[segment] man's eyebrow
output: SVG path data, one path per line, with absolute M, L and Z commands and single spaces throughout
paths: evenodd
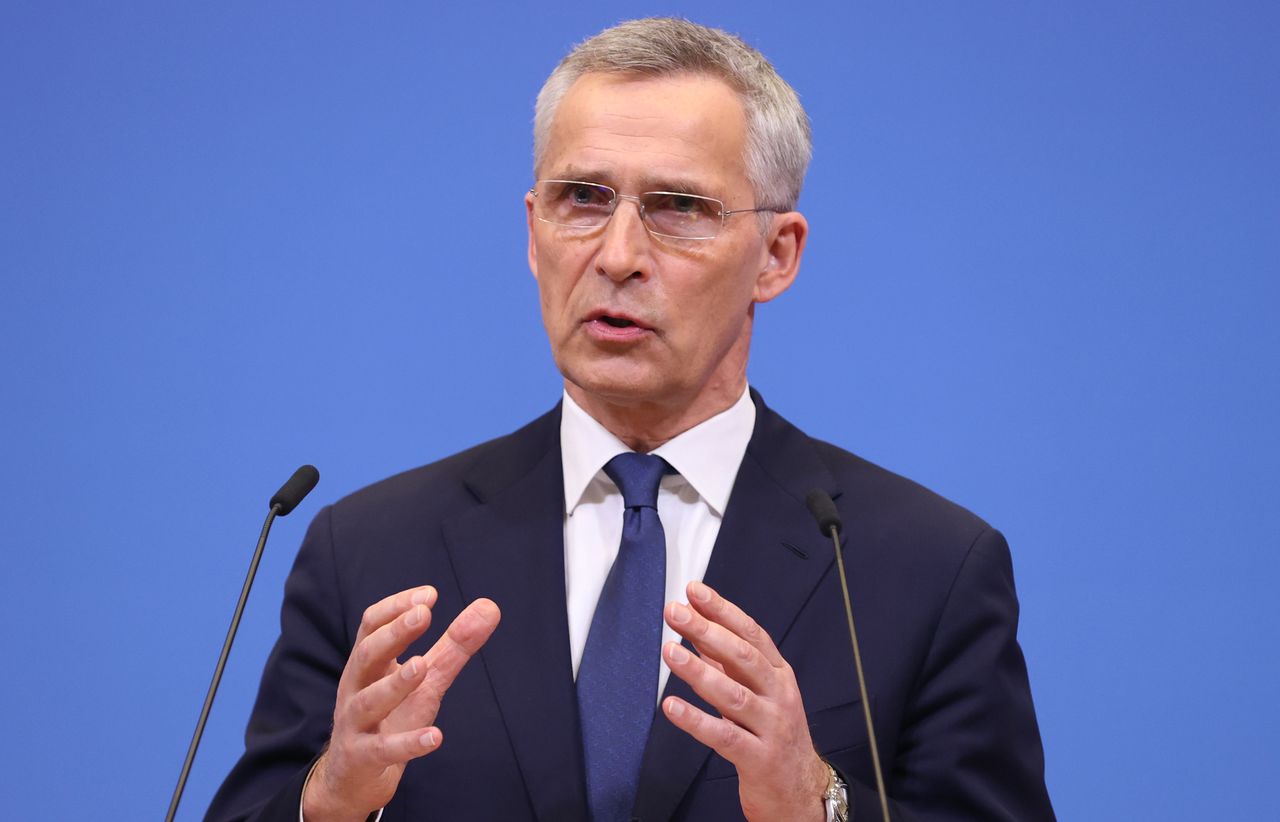
M 652 191 L 667 191 L 685 194 L 697 194 L 705 196 L 711 196 L 706 185 L 691 178 L 651 175 L 644 175 L 639 179 L 637 192 L 623 192 L 634 193 Z M 581 182 L 602 184 L 617 189 L 618 185 L 611 174 L 602 170 L 576 166 L 567 166 L 545 179 L 571 180 Z
M 687 179 L 660 177 L 645 177 L 643 181 L 643 190 L 648 191 L 667 191 L 676 193 L 706 195 L 709 189 L 704 185 Z
M 545 179 L 552 179 L 604 184 L 609 185 L 609 175 L 598 169 L 591 169 L 572 165 L 560 169 L 554 173 L 549 173 Z

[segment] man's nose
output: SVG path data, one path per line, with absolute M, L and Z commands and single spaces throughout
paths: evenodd
M 649 272 L 651 244 L 652 239 L 642 219 L 640 201 L 636 196 L 618 195 L 619 200 L 604 230 L 596 262 L 598 271 L 617 282 L 621 282 L 633 276 L 646 277 Z

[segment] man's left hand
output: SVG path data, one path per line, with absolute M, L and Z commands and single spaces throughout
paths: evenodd
M 800 692 L 793 672 L 768 635 L 748 614 L 701 582 L 691 582 L 686 589 L 690 606 L 669 602 L 663 612 L 667 623 L 698 650 L 696 656 L 677 643 L 666 643 L 662 656 L 672 671 L 722 715 L 716 718 L 675 696 L 665 698 L 662 709 L 672 723 L 734 764 L 738 772 L 740 800 L 745 816 L 751 820 L 824 820 L 825 812 L 821 798 L 827 786 L 828 773 L 812 743 Z

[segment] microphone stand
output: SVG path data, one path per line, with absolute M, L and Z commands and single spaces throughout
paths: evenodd
M 173 822 L 187 780 L 212 707 L 247 600 L 262 557 L 271 526 L 277 516 L 286 516 L 314 488 L 319 478 L 318 472 L 313 466 L 304 465 L 295 472 L 270 501 L 270 509 L 263 526 L 216 667 L 165 818 L 165 822 Z

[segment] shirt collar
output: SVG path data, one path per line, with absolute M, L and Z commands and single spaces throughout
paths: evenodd
M 651 452 L 665 459 L 719 516 L 723 516 L 739 468 L 754 427 L 756 411 L 747 389 L 731 407 L 687 430 Z M 613 456 L 631 451 L 624 443 L 586 412 L 564 392 L 561 420 L 561 443 L 566 513 L 571 514 L 582 501 L 590 484 Z

